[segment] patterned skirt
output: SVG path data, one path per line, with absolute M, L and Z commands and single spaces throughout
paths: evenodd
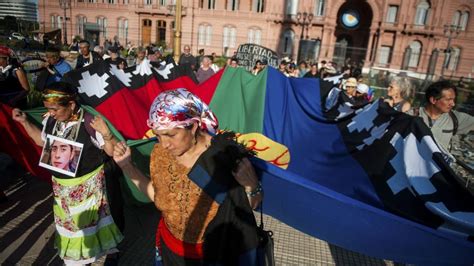
M 106 194 L 105 178 L 103 165 L 90 173 L 83 176 L 70 179 L 60 179 L 53 176 L 52 180 L 53 185 L 54 203 L 53 209 L 56 228 L 56 234 L 55 245 L 58 250 L 60 256 L 66 264 L 87 264 L 95 261 L 104 255 L 118 252 L 116 246 L 122 241 L 123 236 L 114 221 L 111 215 Z

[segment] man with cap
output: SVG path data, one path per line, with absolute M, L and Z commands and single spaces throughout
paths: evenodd
M 77 59 L 76 68 L 77 69 L 78 69 L 91 64 L 96 61 L 101 61 L 102 57 L 96 52 L 92 51 L 90 51 L 90 45 L 89 41 L 85 40 L 81 40 L 79 43 L 80 54 Z
M 108 51 L 110 57 L 106 59 L 105 58 L 105 62 L 112 65 L 116 65 L 119 69 L 124 69 L 127 67 L 127 63 L 125 59 L 121 58 L 118 53 L 118 48 L 114 46 L 110 46 Z
M 12 52 L 9 48 L 4 46 L 0 46 L 0 102 L 9 105 L 13 107 L 26 107 L 27 99 L 26 97 L 28 93 L 29 89 L 29 84 L 25 73 L 21 67 L 11 64 L 10 59 Z
M 153 53 L 148 55 L 148 59 L 150 62 L 154 62 L 159 63 L 162 61 L 163 61 L 162 56 L 162 49 L 159 47 L 152 47 L 151 50 L 152 52 Z
M 355 104 L 357 106 L 359 106 L 367 104 L 369 101 L 369 95 L 368 97 L 369 91 L 369 86 L 365 84 L 361 83 L 360 82 L 357 86 L 354 98 Z
M 36 88 L 41 91 L 47 86 L 53 83 L 61 80 L 64 74 L 72 70 L 72 68 L 60 55 L 60 49 L 53 47 L 49 47 L 46 52 L 46 61 L 44 64 L 45 69 L 40 73 L 37 79 L 36 84 Z

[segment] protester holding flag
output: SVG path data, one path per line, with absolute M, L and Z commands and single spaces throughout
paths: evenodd
M 77 69 L 84 67 L 93 63 L 97 61 L 102 61 L 102 56 L 100 55 L 95 51 L 90 51 L 90 45 L 89 41 L 85 40 L 81 40 L 79 43 L 80 54 L 77 59 L 76 68 Z
M 18 107 L 25 108 L 27 103 L 27 95 L 30 87 L 25 73 L 20 66 L 12 64 L 10 59 L 12 52 L 9 48 L 4 46 L 0 46 L 0 102 L 7 104 L 14 107 Z
M 457 92 L 456 86 L 448 81 L 439 81 L 430 85 L 425 92 L 425 105 L 417 110 L 415 111 L 415 115 L 421 117 L 431 130 L 435 139 L 438 144 L 445 152 L 449 152 L 451 148 L 451 140 L 454 135 L 459 134 L 466 134 L 474 130 L 474 117 L 465 113 L 453 110 L 455 103 Z
M 255 218 L 251 209 L 258 205 L 262 197 L 262 189 L 251 163 L 247 159 L 251 154 L 244 146 L 235 142 L 234 133 L 215 134 L 218 125 L 215 117 L 206 104 L 185 89 L 177 89 L 159 94 L 152 104 L 149 114 L 148 125 L 158 137 L 159 143 L 155 145 L 151 155 L 150 164 L 151 181 L 132 164 L 130 148 L 123 143 L 118 143 L 114 150 L 114 159 L 126 174 L 141 191 L 151 199 L 162 213 L 162 217 L 159 223 L 156 236 L 157 250 L 157 264 L 162 263 L 166 265 L 202 265 L 202 262 L 221 265 L 233 265 L 240 261 L 245 265 L 255 265 L 256 248 L 258 243 Z
M 60 81 L 66 73 L 72 70 L 72 68 L 60 55 L 60 49 L 53 47 L 49 47 L 46 51 L 46 61 L 44 64 L 45 69 L 39 74 L 36 85 L 36 89 L 42 91 L 46 87 L 52 83 Z
M 385 101 L 396 110 L 402 112 L 407 112 L 411 110 L 411 104 L 409 100 L 411 93 L 413 90 L 413 86 L 411 82 L 407 78 L 403 77 L 394 77 L 388 87 L 387 93 L 390 98 Z
M 205 81 L 215 74 L 215 71 L 211 68 L 211 64 L 212 62 L 210 58 L 206 56 L 205 55 L 202 59 L 201 66 L 197 71 L 196 73 L 196 77 L 200 84 L 201 83 Z
M 83 145 L 81 157 L 74 176 L 67 175 L 51 170 L 54 200 L 54 205 L 53 209 L 57 233 L 55 243 L 61 257 L 65 263 L 86 264 L 94 262 L 104 255 L 109 254 L 108 260 L 116 260 L 117 246 L 123 237 L 111 214 L 105 179 L 105 159 L 103 151 L 111 154 L 116 141 L 103 120 L 99 116 L 94 118 L 82 108 L 76 100 L 78 91 L 67 83 L 58 82 L 49 85 L 43 93 L 44 104 L 48 111 L 43 122 L 44 128 L 40 129 L 27 120 L 26 114 L 18 109 L 13 109 L 12 115 L 14 120 L 20 123 L 37 145 L 44 146 L 46 142 L 54 138 L 70 142 L 76 142 Z

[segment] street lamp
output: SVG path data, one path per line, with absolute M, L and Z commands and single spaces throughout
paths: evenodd
M 298 12 L 296 16 L 297 22 L 298 24 L 302 26 L 301 32 L 301 36 L 299 41 L 298 56 L 298 60 L 299 62 L 302 58 L 303 54 L 307 54 L 303 52 L 303 43 L 309 41 L 305 41 L 304 33 L 305 27 L 307 30 L 306 39 L 310 38 L 309 37 L 309 27 L 313 18 L 314 17 L 312 13 L 302 12 L 304 13 Z M 306 47 L 308 47 L 308 43 L 306 43 Z
M 312 13 L 302 12 L 304 13 L 298 12 L 296 16 L 297 21 L 299 25 L 302 25 L 301 36 L 300 40 L 301 39 L 305 39 L 304 36 L 304 30 L 306 27 L 307 31 L 306 39 L 310 37 L 308 35 L 309 29 L 309 25 L 311 25 L 311 22 L 314 16 Z M 300 23 L 301 19 L 303 21 Z
M 66 25 L 67 17 L 67 12 L 66 14 L 67 9 L 69 9 L 71 4 L 71 0 L 59 0 L 60 7 L 64 10 L 64 22 L 63 24 L 64 44 L 67 44 L 67 23 Z
M 457 37 L 461 30 L 461 27 L 457 25 L 451 25 L 445 24 L 444 27 L 444 34 L 448 39 L 447 47 L 444 52 L 445 52 L 445 55 L 443 65 L 441 71 L 440 78 L 442 79 L 443 78 L 445 69 L 447 68 L 449 63 L 452 50 L 451 45 L 451 41 L 452 39 Z

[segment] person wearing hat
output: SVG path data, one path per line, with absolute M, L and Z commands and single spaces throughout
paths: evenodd
M 113 156 L 113 147 L 118 142 L 104 121 L 100 116 L 94 116 L 84 110 L 78 102 L 78 93 L 76 88 L 67 83 L 61 82 L 56 82 L 46 87 L 42 94 L 44 106 L 48 109 L 40 129 L 27 119 L 26 114 L 16 107 L 12 112 L 12 118 L 22 126 L 37 145 L 49 147 L 55 139 L 65 142 L 82 144 L 82 151 L 77 165 L 75 174 L 68 174 L 53 168 L 48 168 L 52 175 L 52 181 L 54 201 L 53 213 L 56 231 L 55 242 L 59 255 L 65 264 L 90 264 L 98 260 L 104 255 L 109 254 L 105 262 L 113 263 L 114 257 L 118 251 L 117 246 L 122 241 L 123 236 L 117 224 L 117 216 L 113 216 L 111 208 L 114 203 L 109 192 L 113 192 L 118 189 L 109 189 L 112 182 L 117 181 L 117 177 L 112 176 L 106 180 L 106 176 L 110 175 L 110 170 L 113 162 L 106 155 Z
M 369 90 L 369 86 L 365 84 L 361 83 L 358 83 L 355 94 L 354 99 L 356 107 L 357 106 L 359 106 L 367 104 L 369 101 L 369 96 L 368 98 Z
M 78 69 L 91 64 L 96 61 L 100 61 L 103 60 L 101 56 L 96 52 L 94 51 L 90 51 L 90 42 L 86 40 L 81 40 L 79 43 L 79 49 L 81 54 L 78 56 L 76 65 L 76 69 Z
M 163 61 L 162 56 L 162 49 L 159 47 L 152 47 L 151 50 L 152 53 L 148 55 L 148 59 L 150 62 L 154 62 L 159 63 Z
M 60 49 L 53 47 L 49 47 L 46 51 L 45 56 L 46 54 L 46 61 L 44 64 L 45 69 L 41 72 L 38 77 L 36 82 L 36 86 L 37 90 L 42 91 L 47 86 L 53 83 L 61 80 L 64 75 L 68 72 L 72 70 L 72 68 L 60 55 Z
M 347 95 L 351 98 L 357 95 L 356 94 L 358 84 L 356 79 L 352 77 L 350 78 L 348 78 L 343 84 L 343 89 L 346 95 Z
M 335 66 L 330 62 L 329 63 L 325 63 L 327 64 L 323 67 L 322 73 L 321 71 L 321 76 L 322 78 L 331 77 L 337 75 L 337 71 Z
M 18 107 L 25 108 L 27 103 L 27 99 L 26 97 L 30 88 L 26 75 L 22 68 L 18 66 L 18 67 L 11 64 L 10 59 L 12 52 L 9 48 L 4 46 L 0 46 L 0 102 L 9 105 L 13 107 Z
M 124 69 L 127 67 L 127 63 L 126 60 L 120 57 L 118 51 L 119 53 L 119 49 L 117 47 L 113 46 L 110 46 L 108 52 L 110 57 L 106 59 L 105 60 L 106 63 L 117 66 L 120 69 Z

